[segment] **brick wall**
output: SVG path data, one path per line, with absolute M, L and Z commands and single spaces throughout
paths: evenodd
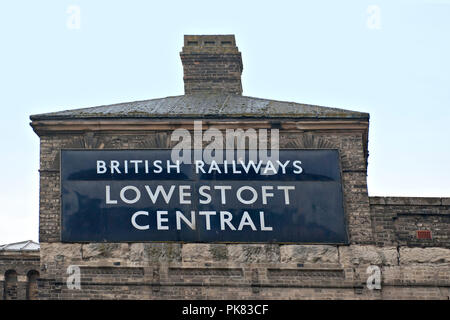
M 203 244 L 157 243 L 96 244 L 71 244 L 47 243 L 42 245 L 42 257 L 47 263 L 45 286 L 40 293 L 43 299 L 93 298 L 174 299 L 247 299 L 289 299 L 293 298 L 324 299 L 412 299 L 448 299 L 450 280 L 449 270 L 450 252 L 448 248 L 379 247 L 372 245 L 352 245 L 348 246 L 316 245 Z M 68 264 L 81 265 L 81 290 L 69 290 L 66 285 Z M 367 269 L 371 265 L 379 266 L 382 278 L 381 290 L 370 290 L 366 287 Z
M 336 148 L 340 151 L 345 209 L 347 217 L 350 245 L 214 244 L 174 243 L 60 243 L 60 230 L 59 149 L 64 148 L 167 148 L 171 146 L 167 133 L 157 131 L 137 133 L 82 133 L 41 135 L 40 241 L 41 245 L 41 276 L 39 294 L 41 299 L 185 299 L 417 299 L 448 299 L 450 295 L 450 251 L 448 241 L 448 199 L 434 200 L 407 198 L 369 198 L 367 192 L 366 163 L 363 132 L 318 132 L 280 131 L 281 148 Z M 381 269 L 382 290 L 369 290 L 366 285 L 367 269 L 372 264 Z M 66 285 L 68 265 L 80 266 L 81 290 L 69 290 Z M 415 240 L 412 236 L 416 227 L 431 228 L 433 240 L 426 242 Z
M 428 247 L 432 246 L 441 247 L 450 247 L 450 198 L 425 198 L 379 197 L 371 197 L 370 202 L 372 221 L 374 228 L 374 234 L 375 240 L 378 245 L 390 245 L 415 246 Z M 430 231 L 431 235 L 431 239 L 418 239 L 417 235 L 417 231 Z
M 37 299 L 37 294 L 36 289 L 38 278 L 40 263 L 40 256 L 39 252 L 14 252 L 0 251 L 0 299 L 6 300 L 27 299 Z

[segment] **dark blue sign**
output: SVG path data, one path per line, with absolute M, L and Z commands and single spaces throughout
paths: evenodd
M 338 150 L 321 150 L 280 150 L 278 159 L 266 161 L 249 161 L 247 151 L 244 160 L 215 161 L 193 160 L 192 165 L 171 160 L 171 150 L 61 150 L 61 193 L 62 197 L 61 214 L 62 227 L 61 236 L 63 242 L 135 242 L 154 241 L 219 242 L 348 243 L 343 200 Z

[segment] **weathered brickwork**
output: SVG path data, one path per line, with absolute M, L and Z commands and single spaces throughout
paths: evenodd
M 242 94 L 241 74 L 243 69 L 241 54 L 238 50 L 235 43 L 235 39 L 233 35 L 227 36 L 185 36 L 183 50 L 180 55 L 183 64 L 184 76 L 185 93 L 188 94 L 204 92 L 223 92 L 235 94 Z
M 337 148 L 340 152 L 345 204 L 350 240 L 350 246 L 320 245 L 152 243 L 117 243 L 61 244 L 59 224 L 59 149 L 64 148 L 110 148 L 117 149 L 163 147 L 173 146 L 166 133 L 154 132 L 135 134 L 91 134 L 41 136 L 41 210 L 40 214 L 41 256 L 41 284 L 40 299 L 87 299 L 91 298 L 112 299 L 180 299 L 187 298 L 210 299 L 400 299 L 405 298 L 448 299 L 450 282 L 450 251 L 448 241 L 448 208 L 446 199 L 433 200 L 418 198 L 369 198 L 367 192 L 365 159 L 361 134 L 282 132 L 280 134 L 281 148 Z M 382 290 L 369 290 L 366 285 L 367 269 L 371 265 L 380 266 L 382 278 Z M 68 265 L 81 265 L 81 290 L 69 290 L 66 285 Z M 432 241 L 413 239 L 414 231 L 432 226 L 435 221 Z M 405 236 L 405 230 L 411 233 L 409 238 Z
M 41 258 L 45 263 L 47 277 L 43 276 L 40 294 L 42 299 L 90 298 L 177 299 L 185 298 L 196 299 L 234 299 L 238 298 L 265 299 L 295 299 L 299 298 L 332 299 L 448 299 L 450 283 L 450 248 L 379 247 L 372 245 L 333 246 L 329 245 L 270 245 L 248 244 L 170 244 L 148 243 L 112 244 L 75 244 L 41 243 Z M 66 285 L 66 268 L 71 264 L 81 265 L 81 290 L 69 290 Z M 366 286 L 366 268 L 372 265 L 380 266 L 382 278 L 381 290 L 369 290 Z
M 0 251 L 0 299 L 9 300 L 14 300 L 37 299 L 37 276 L 39 275 L 40 261 L 40 257 L 39 252 L 10 252 Z
M 414 246 L 431 247 L 435 246 L 444 247 L 450 247 L 450 203 L 448 198 L 410 198 L 388 197 L 370 197 L 372 221 L 374 228 L 374 235 L 376 243 L 380 245 L 386 245 L 393 244 L 407 246 Z M 418 239 L 417 235 L 417 231 L 431 231 L 431 239 Z

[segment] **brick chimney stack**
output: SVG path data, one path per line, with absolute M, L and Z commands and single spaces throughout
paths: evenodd
M 224 93 L 242 95 L 241 75 L 243 68 L 241 54 L 236 46 L 234 35 L 184 35 L 184 46 L 180 54 L 184 71 L 184 82 L 185 94 L 202 93 Z

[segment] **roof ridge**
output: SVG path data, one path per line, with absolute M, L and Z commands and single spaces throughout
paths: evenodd
M 40 247 L 40 245 L 39 243 L 32 240 L 26 240 L 22 241 L 16 242 L 0 245 L 0 250 L 8 250 L 8 248 L 13 247 L 18 245 L 20 246 L 16 249 L 11 250 L 13 251 L 19 251 L 24 250 L 31 245 L 35 245 Z
M 96 118 L 157 118 L 204 117 L 227 118 L 231 117 L 280 118 L 299 118 L 316 119 L 320 118 L 335 119 L 361 118 L 368 119 L 370 114 L 362 112 L 337 108 L 286 101 L 275 100 L 246 96 L 226 94 L 197 93 L 197 94 L 182 95 L 120 103 L 86 108 L 82 108 L 34 115 L 30 116 L 31 120 L 89 119 Z
M 155 98 L 139 100 L 129 101 L 110 104 L 106 104 L 93 106 L 89 107 L 81 107 L 79 108 L 62 110 L 58 111 L 54 111 L 46 113 L 35 114 L 30 116 L 30 120 L 31 118 L 33 121 L 33 117 L 35 117 L 43 115 L 50 115 L 59 113 L 64 112 L 71 112 L 85 110 L 103 107 L 111 107 L 118 106 L 124 104 L 131 104 L 150 101 L 159 100 L 168 98 L 172 98 L 181 96 L 183 95 L 178 95 L 174 96 L 170 96 L 159 98 Z

